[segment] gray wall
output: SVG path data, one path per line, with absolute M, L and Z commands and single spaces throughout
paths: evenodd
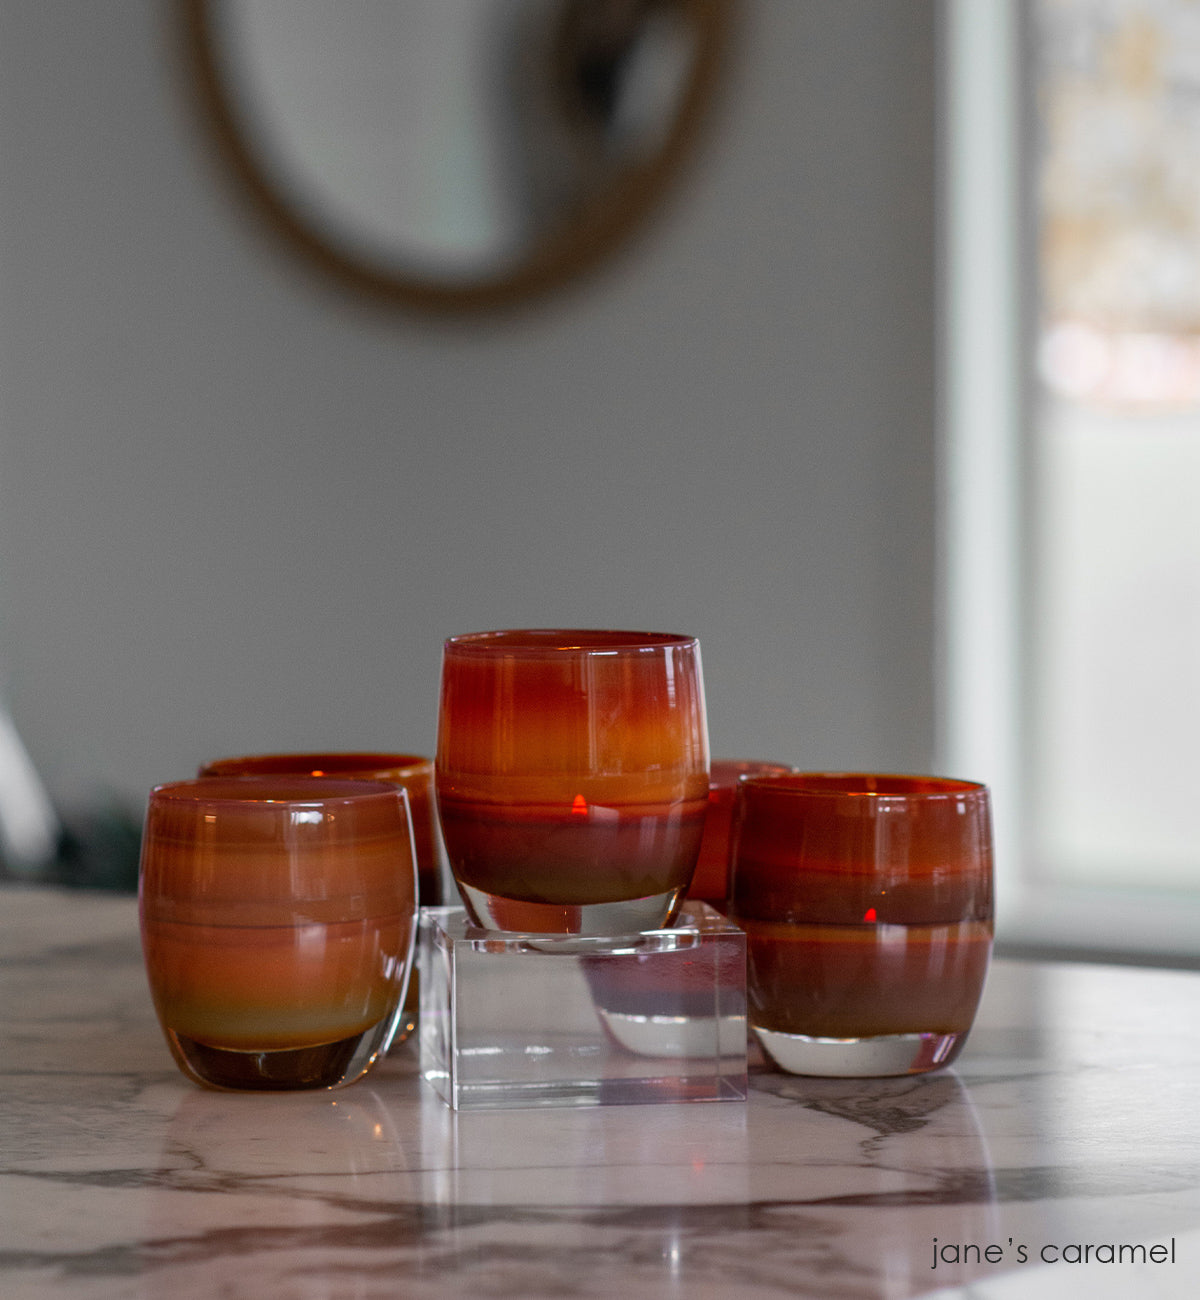
M 147 0 L 0 0 L 0 656 L 6 697 L 28 747 L 56 797 L 74 804 L 110 790 L 139 803 L 150 783 L 189 775 L 198 760 L 228 752 L 316 746 L 432 748 L 440 641 L 451 632 L 518 625 L 620 625 L 695 632 L 704 646 L 713 752 L 824 766 L 928 767 L 933 744 L 933 0 L 760 0 L 746 4 L 730 83 L 707 147 L 657 221 L 598 277 L 526 314 L 451 325 L 367 309 L 310 274 L 238 207 L 194 121 L 171 52 L 168 5 Z

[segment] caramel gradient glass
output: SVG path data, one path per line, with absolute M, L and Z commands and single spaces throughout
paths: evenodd
M 687 894 L 688 898 L 705 902 L 723 913 L 727 910 L 728 895 L 730 834 L 736 788 L 741 779 L 748 776 L 786 773 L 793 770 L 784 764 L 747 760 L 713 759 L 711 764 L 708 803 L 702 840 L 692 881 Z
M 437 800 L 449 863 L 471 918 L 488 929 L 547 933 L 620 934 L 666 926 L 675 916 L 693 874 L 708 798 L 708 743 L 699 645 L 695 638 L 673 634 L 569 629 L 501 631 L 453 637 L 444 646 L 436 771 Z
M 418 878 L 418 906 L 440 906 L 444 901 L 440 840 L 433 800 L 433 760 L 414 754 L 375 752 L 308 752 L 248 756 L 218 759 L 201 766 L 199 776 L 276 775 L 304 775 L 390 782 L 407 790 L 412 821 Z M 419 975 L 414 965 L 405 999 L 404 1014 L 393 1041 L 402 1042 L 415 1030 L 419 1001 Z
M 737 789 L 732 846 L 731 917 L 747 933 L 749 1018 L 766 1052 L 785 1070 L 805 1074 L 857 1077 L 919 1073 L 953 1062 L 972 1025 L 990 959 L 993 931 L 991 814 L 988 788 L 977 783 L 936 777 L 798 773 L 745 778 Z
M 387 1049 L 399 1020 L 414 947 L 416 880 L 407 793 L 386 783 L 294 777 L 209 777 L 157 787 L 150 794 L 143 839 L 139 889 L 142 941 L 151 992 L 169 1047 L 183 1072 L 199 1084 L 234 1090 L 329 1088 L 353 1081 Z

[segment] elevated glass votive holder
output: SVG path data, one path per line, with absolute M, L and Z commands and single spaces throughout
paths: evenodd
M 705 903 L 688 903 L 673 927 L 617 937 L 492 932 L 473 925 L 462 908 L 422 908 L 420 931 L 420 1059 L 422 1075 L 449 1107 L 460 1110 L 745 1100 L 747 1093 L 746 945 L 744 933 Z

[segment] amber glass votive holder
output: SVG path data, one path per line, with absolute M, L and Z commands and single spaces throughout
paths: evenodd
M 278 775 L 301 775 L 390 782 L 406 789 L 411 812 L 418 879 L 418 905 L 427 907 L 440 906 L 445 902 L 440 839 L 433 799 L 433 761 L 417 754 L 378 752 L 302 752 L 222 758 L 202 765 L 199 776 Z M 414 965 L 405 1000 L 404 1014 L 393 1041 L 402 1042 L 414 1031 L 419 1005 L 419 973 Z
M 153 1001 L 171 1052 L 184 1074 L 199 1084 L 229 1090 L 284 1090 L 337 1087 L 359 1078 L 388 1047 L 400 1019 L 413 951 L 416 911 L 416 880 L 407 792 L 382 782 L 263 776 L 205 778 L 159 786 L 150 795 L 143 837 L 139 890 L 142 943 Z
M 677 913 L 693 875 L 708 799 L 708 742 L 699 642 L 693 637 L 662 633 L 572 629 L 500 631 L 453 637 L 444 646 L 435 780 L 440 818 L 449 864 L 472 922 L 490 930 L 589 935 L 630 933 L 667 926 Z
M 755 775 L 783 774 L 792 770 L 788 765 L 763 761 L 715 758 L 711 761 L 708 803 L 703 833 L 695 870 L 687 895 L 689 899 L 703 901 L 724 914 L 728 908 L 730 836 L 736 787 L 743 778 Z
M 926 776 L 824 773 L 747 777 L 738 787 L 734 811 L 730 916 L 747 934 L 749 1019 L 766 1053 L 786 1071 L 802 1074 L 859 1077 L 921 1073 L 950 1064 L 961 1050 L 974 1019 L 990 959 L 993 932 L 992 843 L 989 791 L 981 783 Z

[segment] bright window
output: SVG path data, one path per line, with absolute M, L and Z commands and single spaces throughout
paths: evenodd
M 1038 342 L 1031 422 L 1033 590 L 1031 747 L 1035 762 L 1033 818 L 1039 859 L 1063 879 L 1200 890 L 1200 341 L 1200 5 L 1193 0 L 1033 0 L 1038 122 L 1034 199 L 1037 223 Z
M 943 552 L 945 674 L 942 758 L 956 772 L 981 774 L 995 786 L 999 822 L 1001 934 L 1058 946 L 1200 957 L 1200 649 L 1200 0 L 947 0 L 944 49 Z

